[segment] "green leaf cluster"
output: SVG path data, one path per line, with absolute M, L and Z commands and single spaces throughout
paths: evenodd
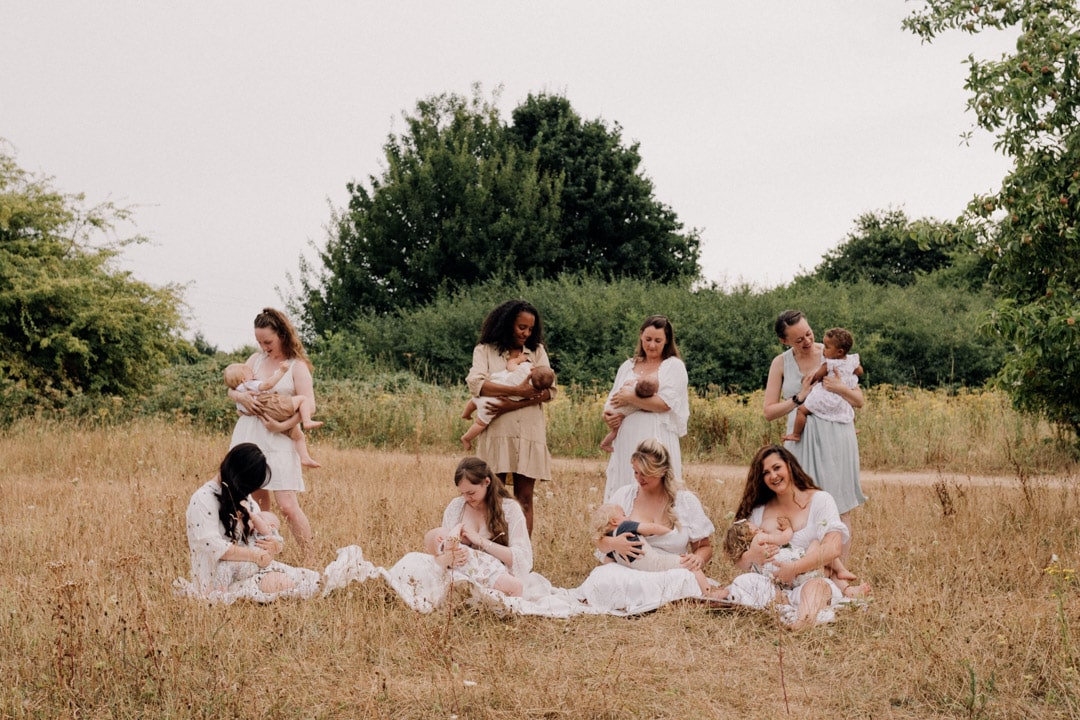
M 46 180 L 22 171 L 11 154 L 0 146 L 0 338 L 0 397 L 10 417 L 16 408 L 58 404 L 76 394 L 119 395 L 134 393 L 152 383 L 157 375 L 187 344 L 177 338 L 182 325 L 180 291 L 175 287 L 154 288 L 115 267 L 115 260 L 128 240 L 111 239 L 115 223 L 128 218 L 126 211 L 109 204 L 85 208 L 82 196 L 61 194 Z
M 319 250 L 319 267 L 302 264 L 300 305 L 305 330 L 313 336 L 341 329 L 367 312 L 384 313 L 421 306 L 438 296 L 493 279 L 534 281 L 582 271 L 610 279 L 633 277 L 665 282 L 689 281 L 699 276 L 699 241 L 696 231 L 684 233 L 674 211 L 654 198 L 652 183 L 642 174 L 637 144 L 624 146 L 619 126 L 610 128 L 600 120 L 584 121 L 562 96 L 531 95 L 512 112 L 512 124 L 504 123 L 494 103 L 483 99 L 477 86 L 471 100 L 451 93 L 422 99 L 413 114 L 404 114 L 405 131 L 390 136 L 384 147 L 385 168 L 380 176 L 349 184 L 350 201 L 346 210 L 335 213 L 325 249 Z
M 1080 7 L 1072 0 L 994 0 L 988 3 L 929 0 L 904 23 L 928 42 L 947 29 L 973 33 L 1018 28 L 1015 52 L 988 61 L 969 56 L 968 107 L 975 113 L 979 126 L 995 134 L 997 147 L 1015 162 L 997 193 L 975 198 L 969 205 L 964 220 L 993 267 L 990 276 L 1000 299 L 984 327 L 988 334 L 1006 343 L 1009 350 L 999 379 L 1018 407 L 1037 412 L 1080 432 L 1080 368 L 1077 364 L 1080 273 L 1080 51 Z

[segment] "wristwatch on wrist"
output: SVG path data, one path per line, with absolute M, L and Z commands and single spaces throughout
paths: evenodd
M 793 401 L 796 406 L 800 406 L 803 404 L 804 400 L 799 400 L 798 397 L 797 393 L 791 396 L 792 401 Z

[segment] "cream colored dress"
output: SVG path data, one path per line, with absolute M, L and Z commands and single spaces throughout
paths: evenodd
M 494 473 L 515 473 L 538 480 L 551 479 L 551 460 L 546 441 L 546 424 L 542 405 L 533 405 L 499 415 L 475 441 L 476 455 L 486 461 Z M 485 344 L 474 347 L 472 367 L 466 379 L 471 396 L 479 397 L 481 387 L 486 380 L 492 380 L 493 373 L 506 371 L 507 355 L 497 351 L 494 345 Z M 526 359 L 535 367 L 551 367 L 546 351 L 542 345 L 534 351 L 524 348 Z M 554 386 L 550 389 L 554 397 Z

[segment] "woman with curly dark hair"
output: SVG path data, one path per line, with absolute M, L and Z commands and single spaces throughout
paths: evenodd
M 490 404 L 491 420 L 486 430 L 475 439 L 475 451 L 505 483 L 513 485 L 514 495 L 522 507 L 530 535 L 533 527 L 533 495 L 535 481 L 550 479 L 550 457 L 546 440 L 546 427 L 542 404 L 555 397 L 555 386 L 538 391 L 527 379 L 515 385 L 502 384 L 498 379 L 512 365 L 528 363 L 533 367 L 551 367 L 543 342 L 543 326 L 539 311 L 525 300 L 510 300 L 493 309 L 483 322 L 478 343 L 474 348 L 472 366 L 466 380 L 471 395 L 501 398 L 498 402 Z

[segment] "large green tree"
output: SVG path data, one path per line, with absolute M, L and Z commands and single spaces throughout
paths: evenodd
M 599 121 L 583 122 L 563 97 L 531 97 L 514 112 L 514 126 L 506 126 L 493 102 L 483 100 L 477 88 L 471 100 L 451 93 L 420 100 L 414 113 L 404 115 L 405 131 L 390 136 L 384 147 L 385 169 L 379 177 L 370 176 L 367 185 L 351 182 L 349 207 L 335 217 L 325 249 L 319 252 L 320 267 L 301 267 L 301 305 L 307 331 L 316 335 L 348 325 L 363 313 L 382 313 L 424 305 L 437 295 L 497 277 L 534 280 L 583 271 L 607 277 L 635 277 L 661 281 L 696 278 L 699 274 L 697 234 L 683 233 L 673 212 L 653 197 L 651 182 L 641 174 L 637 145 L 623 147 L 619 127 L 612 130 Z
M 585 121 L 574 111 L 568 99 L 560 95 L 531 95 L 512 112 L 512 124 L 508 131 L 513 145 L 537 154 L 538 169 L 543 176 L 557 180 L 560 215 L 553 231 L 557 240 L 557 255 L 545 276 L 584 270 L 605 278 L 628 277 L 664 283 L 699 277 L 699 239 L 696 230 L 685 233 L 673 209 L 655 199 L 653 183 L 642 173 L 638 142 L 624 147 L 621 127 L 616 123 L 611 129 L 600 119 Z
M 13 156 L 0 147 L 0 339 L 0 400 L 9 416 L 15 406 L 58 403 L 75 393 L 125 394 L 145 388 L 177 353 L 182 322 L 180 292 L 178 287 L 155 288 L 114 267 L 124 243 L 113 236 L 114 223 L 127 217 L 125 211 L 108 204 L 87 209 L 82 196 L 63 194 L 53 189 L 49 180 L 30 174 L 18 166 Z
M 953 266 L 959 260 L 971 254 L 953 225 L 929 220 L 910 221 L 902 210 L 891 209 L 882 211 L 866 213 L 856 219 L 855 228 L 837 247 L 827 252 L 822 261 L 813 272 L 814 277 L 829 282 L 855 283 L 863 280 L 880 285 L 911 285 L 921 276 Z
M 1080 431 L 1080 303 L 1080 231 L 1080 10 L 1074 0 L 993 0 L 989 2 L 929 0 L 905 21 L 906 27 L 928 41 L 949 29 L 970 33 L 1019 28 L 1016 51 L 993 60 L 968 59 L 969 108 L 974 111 L 979 126 L 997 135 L 997 147 L 1016 163 L 996 193 L 973 200 L 965 217 L 972 224 L 993 264 L 991 279 L 1000 298 L 986 326 L 1010 344 L 1000 379 L 1019 407 L 1042 413 L 1051 420 Z

